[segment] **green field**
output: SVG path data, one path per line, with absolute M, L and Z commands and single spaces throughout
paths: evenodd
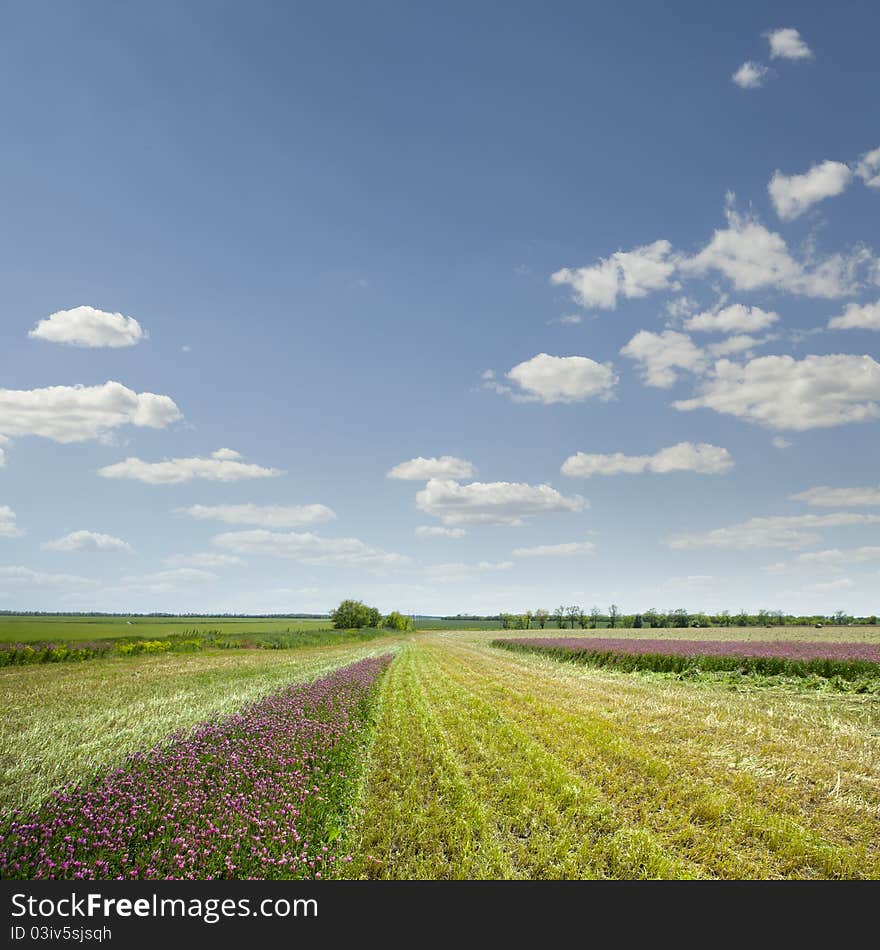
M 83 641 L 136 636 L 157 638 L 170 634 L 216 631 L 225 634 L 271 633 L 304 630 L 330 629 L 332 625 L 328 619 L 268 618 L 219 618 L 153 617 L 134 616 L 128 617 L 0 616 L 0 641 L 25 643 L 74 640 Z
M 353 859 L 344 872 L 352 878 L 880 878 L 880 696 L 800 687 L 781 678 L 740 676 L 735 683 L 708 674 L 689 677 L 586 667 L 491 646 L 496 630 L 434 631 L 279 651 L 235 650 L 4 668 L 0 672 L 0 795 L 4 809 L 40 803 L 55 788 L 102 772 L 131 752 L 148 748 L 177 729 L 237 709 L 289 682 L 307 680 L 364 656 L 393 651 L 396 657 L 380 682 L 371 741 L 344 836 Z M 754 639 L 787 638 L 880 640 L 877 627 L 641 631 L 642 636 Z

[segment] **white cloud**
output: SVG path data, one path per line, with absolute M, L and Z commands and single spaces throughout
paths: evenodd
M 790 495 L 789 500 L 803 501 L 812 506 L 826 507 L 849 506 L 880 505 L 880 485 L 874 486 L 839 488 L 824 486 L 817 486 L 796 494 Z
M 17 526 L 15 513 L 11 507 L 4 505 L 0 505 L 0 537 L 16 537 L 25 534 L 23 530 Z
M 697 301 L 686 296 L 680 296 L 671 300 L 666 303 L 664 308 L 667 314 L 674 319 L 678 319 L 688 317 L 696 311 L 699 305 Z
M 102 311 L 89 306 L 81 306 L 68 310 L 59 311 L 42 320 L 27 334 L 30 338 L 88 348 L 117 348 L 135 345 L 148 336 L 136 319 L 121 314 Z
M 595 553 L 596 547 L 592 542 L 586 541 L 582 542 L 572 542 L 549 545 L 543 545 L 515 548 L 512 552 L 513 556 L 519 558 L 542 557 L 562 557 L 591 555 Z
M 9 439 L 2 435 L 0 435 L 0 468 L 5 467 L 6 458 L 5 453 L 4 446 L 9 444 Z
M 705 349 L 714 357 L 721 357 L 745 353 L 751 358 L 752 352 L 756 347 L 761 346 L 769 341 L 770 337 L 759 339 L 746 334 L 739 334 L 725 339 L 716 343 L 710 344 Z
M 43 543 L 40 547 L 45 550 L 64 552 L 92 552 L 115 553 L 127 553 L 132 551 L 131 545 L 119 538 L 108 534 L 86 530 L 77 530 L 57 539 Z
M 281 470 L 241 461 L 239 454 L 227 449 L 220 449 L 210 457 L 195 457 L 166 459 L 160 462 L 148 462 L 135 457 L 130 457 L 122 461 L 99 469 L 97 474 L 106 478 L 132 479 L 151 484 L 174 484 L 199 479 L 227 482 L 245 479 L 263 478 L 281 475 Z
M 431 480 L 416 496 L 416 504 L 419 509 L 442 520 L 447 527 L 474 524 L 520 525 L 527 517 L 553 512 L 581 512 L 588 503 L 580 496 L 564 496 L 547 484 L 533 485 L 522 483 L 498 482 L 485 483 L 475 482 L 464 485 L 451 480 Z
M 518 401 L 539 401 L 545 404 L 580 402 L 592 397 L 605 401 L 611 398 L 618 379 L 610 364 L 601 364 L 589 358 L 579 356 L 559 357 L 541 353 L 528 360 L 517 364 L 505 376 L 520 387 L 521 391 L 512 397 Z
M 14 587 L 59 588 L 74 587 L 93 587 L 98 583 L 92 579 L 74 575 L 48 573 L 21 566 L 5 566 L 0 568 L 0 585 Z
M 418 526 L 415 530 L 416 536 L 425 538 L 436 537 L 460 538 L 465 536 L 467 532 L 461 528 L 453 528 L 438 526 Z
M 841 578 L 830 581 L 820 582 L 805 587 L 805 591 L 811 593 L 827 593 L 850 590 L 855 586 L 855 582 L 850 578 Z
M 839 569 L 844 566 L 880 561 L 880 546 L 863 546 L 852 549 L 830 549 L 800 554 L 796 559 L 797 566 L 814 567 L 821 570 L 834 569 Z
M 877 301 L 860 305 L 854 302 L 847 305 L 842 314 L 830 319 L 828 323 L 828 329 L 863 329 L 880 331 L 880 298 Z
M 753 61 L 745 61 L 731 77 L 733 82 L 741 88 L 746 89 L 756 89 L 762 86 L 769 72 L 769 68 L 760 63 Z
M 671 577 L 656 587 L 654 592 L 663 594 L 667 593 L 671 594 L 689 592 L 704 593 L 716 587 L 719 579 L 712 575 L 688 575 L 684 576 Z
M 668 288 L 676 266 L 669 240 L 658 240 L 651 244 L 635 248 L 628 252 L 619 251 L 591 266 L 572 269 L 562 268 L 551 275 L 550 280 L 553 285 L 568 285 L 572 287 L 574 300 L 585 308 L 615 309 L 620 296 L 630 299 L 644 297 L 647 293 Z
M 139 427 L 163 428 L 183 417 L 171 397 L 146 392 L 138 394 L 118 382 L 109 381 L 99 386 L 58 386 L 29 390 L 14 390 L 0 389 L 0 433 L 9 436 L 37 435 L 62 443 L 70 443 L 107 438 L 113 429 L 129 424 Z
M 778 321 L 780 316 L 775 312 L 764 310 L 758 307 L 735 304 L 717 310 L 711 310 L 696 314 L 685 321 L 684 327 L 690 331 L 732 333 L 749 333 L 765 329 Z
M 562 473 L 570 477 L 589 477 L 595 475 L 633 474 L 644 472 L 665 473 L 680 471 L 689 471 L 701 474 L 723 474 L 731 470 L 734 464 L 733 458 L 727 449 L 705 443 L 682 442 L 660 450 L 652 455 L 641 455 L 629 456 L 622 453 L 604 454 L 588 454 L 580 452 L 566 459 L 561 468 Z
M 827 528 L 880 523 L 880 515 L 869 515 L 843 512 L 824 515 L 810 515 L 757 517 L 735 525 L 711 530 L 706 532 L 684 533 L 672 537 L 667 542 L 669 547 L 675 549 L 700 548 L 704 547 L 743 550 L 755 548 L 782 548 L 797 549 L 816 542 L 820 536 L 817 532 Z
M 704 352 L 685 334 L 670 330 L 666 330 L 659 334 L 641 329 L 620 351 L 621 354 L 634 360 L 639 364 L 644 383 L 649 386 L 661 388 L 669 388 L 679 379 L 676 370 L 684 370 L 697 373 L 702 372 L 706 364 Z
M 703 276 L 713 271 L 721 272 L 740 291 L 773 288 L 805 296 L 831 298 L 853 293 L 858 287 L 857 275 L 860 267 L 872 264 L 874 258 L 865 248 L 857 247 L 849 255 L 836 254 L 823 259 L 807 262 L 812 266 L 805 266 L 793 257 L 781 235 L 770 231 L 752 216 L 737 214 L 732 205 L 732 196 L 728 196 L 727 228 L 715 230 L 709 243 L 693 257 L 681 261 L 679 267 L 684 274 Z
M 838 355 L 808 356 L 799 361 L 788 355 L 759 357 L 741 365 L 724 359 L 717 362 L 711 375 L 700 387 L 698 397 L 674 402 L 673 407 L 683 411 L 706 408 L 776 429 L 802 431 L 880 418 L 880 364 L 867 355 Z
M 876 189 L 880 189 L 880 146 L 862 155 L 856 166 L 855 172 L 865 183 L 869 187 Z
M 291 559 L 305 564 L 378 569 L 401 566 L 409 561 L 407 557 L 370 546 L 355 538 L 325 538 L 309 532 L 273 532 L 262 528 L 248 531 L 228 532 L 217 535 L 212 540 L 215 545 L 238 554 L 258 554 Z
M 776 169 L 768 186 L 768 191 L 777 214 L 785 221 L 796 219 L 813 205 L 827 198 L 837 196 L 843 192 L 852 180 L 852 172 L 848 165 L 834 161 L 825 161 L 812 167 L 804 174 L 788 176 Z
M 429 565 L 424 570 L 432 583 L 446 583 L 460 581 L 471 577 L 477 574 L 491 573 L 510 570 L 515 566 L 513 561 L 493 562 L 482 561 L 474 563 L 466 563 L 458 562 Z
M 134 591 L 148 593 L 169 593 L 188 589 L 195 585 L 199 585 L 216 581 L 219 577 L 213 572 L 191 567 L 182 567 L 174 569 L 140 575 L 130 575 L 122 578 L 121 586 L 124 591 Z
M 563 325 L 577 325 L 583 322 L 583 316 L 579 314 L 566 314 L 559 318 L 558 322 Z
M 238 556 L 211 552 L 201 552 L 187 555 L 183 554 L 172 555 L 163 559 L 163 565 L 173 568 L 184 567 L 189 567 L 207 569 L 245 565 L 244 560 Z
M 419 457 L 400 463 L 389 470 L 386 477 L 391 479 L 406 480 L 426 481 L 432 478 L 448 478 L 457 479 L 474 477 L 476 473 L 475 468 L 471 462 L 457 457 L 445 455 L 440 457 Z
M 770 46 L 771 58 L 782 58 L 795 61 L 812 58 L 813 54 L 797 29 L 791 28 L 779 28 L 765 33 Z
M 195 505 L 176 509 L 176 512 L 201 520 L 217 520 L 232 524 L 252 525 L 263 527 L 294 527 L 333 520 L 337 517 L 333 509 L 321 504 L 313 504 L 297 506 L 259 506 L 251 503 L 232 505 Z
M 776 448 L 782 450 L 792 447 L 792 442 L 781 436 L 774 436 L 770 443 Z

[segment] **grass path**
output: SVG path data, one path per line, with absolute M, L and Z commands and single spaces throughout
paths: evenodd
M 58 786 L 79 780 L 120 761 L 129 752 L 150 747 L 175 731 L 216 715 L 227 714 L 289 682 L 314 679 L 329 670 L 367 656 L 385 652 L 399 640 L 389 637 L 367 643 L 287 650 L 238 650 L 197 654 L 172 654 L 72 663 L 11 667 L 0 670 L 0 810 L 36 805 Z
M 488 646 L 489 635 L 429 634 L 405 647 L 386 677 L 355 838 L 357 847 L 352 876 L 389 878 L 706 877 L 755 878 L 880 877 L 880 700 L 876 697 L 779 690 L 738 692 L 705 684 L 575 667 L 543 657 L 507 653 Z

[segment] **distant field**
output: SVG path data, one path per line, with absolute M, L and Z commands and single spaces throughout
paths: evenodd
M 267 633 L 307 630 L 329 629 L 333 626 L 328 619 L 264 618 L 248 618 L 122 617 L 54 617 L 50 616 L 28 617 L 2 616 L 0 620 L 0 640 L 24 643 L 40 641 L 67 640 L 86 641 L 133 636 L 143 636 L 154 638 L 173 633 L 219 631 L 224 634 Z
M 611 636 L 636 639 L 655 639 L 659 638 L 693 640 L 755 641 L 796 640 L 835 642 L 840 641 L 874 643 L 880 643 L 880 626 L 825 626 L 821 628 L 802 626 L 679 628 L 633 629 L 629 628 L 571 629 L 560 630 L 550 625 L 543 630 L 505 630 L 504 637 L 511 638 L 526 637 L 530 638 L 541 637 L 556 638 L 560 636 L 596 638 L 603 639 Z
M 491 630 L 502 629 L 501 622 L 496 620 L 432 619 L 423 619 L 414 621 L 414 629 L 419 630 Z

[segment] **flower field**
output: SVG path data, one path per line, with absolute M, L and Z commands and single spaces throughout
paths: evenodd
M 122 766 L 89 783 L 56 791 L 34 812 L 14 812 L 0 828 L 0 877 L 9 878 L 137 879 L 314 878 L 333 876 L 337 864 L 344 861 L 341 837 L 364 747 L 374 688 L 391 656 L 366 658 L 308 683 L 289 686 L 232 714 L 182 731 L 146 752 L 131 754 Z
M 501 638 L 493 640 L 493 645 L 504 649 L 543 653 L 559 658 L 600 666 L 614 667 L 625 671 L 642 669 L 660 672 L 681 672 L 685 670 L 726 671 L 738 670 L 768 675 L 839 677 L 845 680 L 880 678 L 880 644 L 863 642 L 753 641 L 566 637 L 544 638 Z

